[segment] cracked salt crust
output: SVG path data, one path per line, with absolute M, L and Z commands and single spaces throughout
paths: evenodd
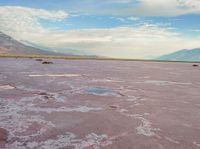
M 30 107 L 29 110 L 33 112 L 45 112 L 51 114 L 49 113 L 56 112 L 79 112 L 83 113 L 93 111 L 98 111 L 103 109 L 99 107 L 96 108 L 84 106 L 77 106 L 79 107 L 70 108 L 66 107 L 52 108 L 44 108 L 34 107 Z
M 66 102 L 67 97 L 62 95 L 59 93 L 55 93 L 49 92 L 45 90 L 41 90 L 35 89 L 29 86 L 30 87 L 22 86 L 24 85 L 19 85 L 15 88 L 26 91 L 36 92 L 35 95 L 37 95 L 38 98 L 40 98 L 40 100 L 46 102 L 44 101 L 49 101 L 51 99 L 52 101 L 52 99 L 56 101 L 57 102 L 64 102 L 62 103 Z M 46 93 L 45 97 L 46 96 L 50 97 L 48 99 L 44 99 L 43 97 L 44 95 L 40 95 L 40 93 Z M 68 92 L 72 91 L 70 90 L 68 91 L 66 92 Z M 63 91 L 62 93 L 64 93 Z
M 138 119 L 142 122 L 141 123 L 136 129 L 138 134 L 139 134 L 150 137 L 153 136 L 157 135 L 156 134 L 155 131 L 159 131 L 161 129 L 157 128 L 153 128 L 151 127 L 152 123 L 148 120 L 143 117 L 143 115 L 137 114 L 132 114 L 126 113 L 129 111 L 127 110 L 119 110 L 120 113 L 125 116 L 130 117 L 135 117 L 133 118 Z M 148 113 L 144 113 L 144 116 L 151 115 Z
M 41 142 L 29 142 L 27 145 L 28 148 L 31 149 L 38 148 L 43 149 L 47 149 L 51 148 L 54 149 L 58 149 L 66 147 L 72 147 L 75 149 L 81 149 L 88 148 L 99 149 L 99 148 L 107 146 L 112 144 L 112 142 L 113 141 L 109 140 L 108 136 L 104 134 L 100 135 L 98 135 L 94 133 L 89 134 L 83 138 L 82 139 L 78 138 L 75 134 L 68 132 L 64 135 L 58 135 L 55 139 L 51 139 Z
M 171 138 L 167 137 L 164 138 L 170 142 L 177 144 L 179 144 L 181 143 Z
M 45 121 L 42 116 L 38 115 L 27 115 L 21 114 L 25 111 L 32 105 L 25 102 L 20 101 L 15 103 L 15 101 L 8 100 L 4 99 L 1 99 L 2 108 L 0 110 L 0 126 L 4 128 L 9 131 L 9 138 L 16 137 L 22 140 L 29 140 L 27 139 L 33 136 L 37 136 L 48 130 L 50 128 L 55 126 L 50 122 L 49 121 Z M 18 135 L 21 133 L 26 132 L 26 130 L 35 122 L 42 126 L 38 131 L 28 135 Z
M 155 136 L 156 135 L 154 131 L 158 131 L 160 129 L 156 128 L 151 128 L 151 125 L 152 123 L 146 119 L 140 116 L 136 116 L 137 119 L 141 120 L 142 124 L 136 128 L 138 134 L 141 134 L 145 136 L 152 137 L 150 136 Z
M 139 102 L 142 100 L 144 100 L 134 96 L 129 96 L 128 94 L 128 98 L 126 100 L 130 102 L 133 102 L 133 105 L 131 106 L 138 106 L 143 105 Z
M 36 137 L 41 135 L 48 131 L 48 130 L 57 127 L 50 121 L 46 121 L 43 116 L 33 113 L 31 113 L 35 115 L 25 115 L 22 113 L 27 112 L 27 113 L 32 112 L 45 112 L 49 113 L 54 112 L 85 112 L 101 110 L 103 109 L 98 107 L 97 108 L 82 106 L 75 107 L 71 108 L 66 107 L 54 108 L 41 108 L 34 104 L 32 102 L 36 100 L 41 100 L 36 97 L 25 97 L 17 101 L 13 99 L 9 99 L 0 98 L 1 104 L 2 105 L 0 109 L 0 126 L 5 129 L 9 132 L 8 140 L 12 140 L 12 138 L 18 138 L 17 140 L 12 143 L 8 144 L 7 143 L 7 148 L 11 148 L 24 149 L 28 147 L 24 147 L 24 142 L 29 142 L 32 137 Z M 98 145 L 98 140 L 100 137 L 105 138 L 105 136 L 96 136 L 97 140 L 91 139 L 90 135 L 85 138 L 88 140 L 83 140 L 81 143 L 77 144 L 73 144 L 73 142 L 70 142 L 70 146 L 71 144 L 77 148 L 84 146 L 84 143 L 88 145 L 91 140 L 93 146 Z M 67 136 L 62 137 L 62 136 L 58 138 L 60 139 L 53 141 L 47 140 L 46 143 L 39 144 L 38 148 L 53 148 L 55 147 L 50 145 L 54 144 L 56 147 L 58 142 L 55 141 L 61 141 L 63 140 L 59 138 L 64 138 Z M 34 124 L 40 125 L 36 129 L 31 132 L 27 133 L 27 130 Z M 37 142 L 33 142 L 28 145 L 31 146 L 35 146 Z M 49 141 L 52 143 L 48 144 L 48 142 Z M 93 137 L 95 138 L 95 136 L 93 133 Z

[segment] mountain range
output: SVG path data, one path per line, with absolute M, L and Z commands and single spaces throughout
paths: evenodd
M 51 49 L 46 48 L 29 43 L 25 41 L 26 44 L 23 43 L 18 41 L 7 35 L 1 32 L 0 33 L 0 54 L 11 55 L 47 55 L 58 56 L 77 55 L 83 55 L 81 56 L 87 55 L 86 53 L 76 50 L 71 49 L 67 50 L 58 50 L 64 52 L 62 53 L 55 52 L 51 52 L 50 53 Z M 177 61 L 200 61 L 200 48 L 195 48 L 197 49 L 193 49 L 187 50 L 187 49 L 176 51 L 176 52 L 164 55 L 157 58 L 155 59 L 158 60 Z M 40 50 L 42 49 L 46 49 L 46 51 L 44 50 Z
M 1 32 L 0 33 L 0 54 L 11 55 L 9 54 L 14 55 L 57 55 L 59 56 L 64 54 L 54 52 L 44 51 L 46 50 L 41 50 L 41 49 L 26 45 L 20 42 L 5 34 Z
M 200 61 L 200 48 L 194 48 L 196 49 L 191 49 L 189 50 L 185 49 L 177 51 L 176 52 L 161 56 L 158 58 L 156 59 L 160 60 L 175 61 Z

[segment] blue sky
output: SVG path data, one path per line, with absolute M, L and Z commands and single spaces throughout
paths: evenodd
M 122 58 L 153 58 L 182 49 L 190 49 L 200 47 L 199 41 L 200 35 L 200 0 L 112 0 L 81 0 L 33 0 L 0 0 L 0 22 L 1 20 L 0 30 L 10 35 L 16 39 L 25 43 L 32 43 L 39 46 L 44 47 L 49 50 L 56 51 L 68 52 L 68 49 L 74 49 L 74 53 L 79 52 L 94 55 Z

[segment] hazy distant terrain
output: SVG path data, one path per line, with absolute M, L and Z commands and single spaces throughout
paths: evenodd
M 60 50 L 61 52 L 62 53 L 52 52 L 48 49 L 47 50 L 49 51 L 42 50 L 40 49 L 45 49 L 43 46 L 42 48 L 36 45 L 29 43 L 28 44 L 33 46 L 29 46 L 22 43 L 5 34 L 1 32 L 0 33 L 0 54 L 11 55 L 38 55 L 60 56 L 70 56 L 77 55 L 81 56 L 85 56 L 89 55 L 83 52 L 71 49 L 65 50 Z M 187 50 L 182 50 L 172 53 L 158 57 L 156 60 L 178 61 L 200 61 L 200 48 L 195 48 L 197 49 Z M 98 58 L 98 56 L 91 55 L 90 57 L 93 58 Z
M 182 50 L 172 53 L 165 55 L 162 56 L 157 59 L 161 60 L 167 60 L 171 61 L 169 60 L 178 61 L 200 61 L 200 48 L 195 48 L 197 49 L 185 50 L 187 49 Z
M 25 45 L 22 43 L 5 34 L 1 32 L 0 33 L 0 54 L 9 54 L 26 55 L 63 55 L 63 54 L 51 52 L 42 50 L 29 46 Z

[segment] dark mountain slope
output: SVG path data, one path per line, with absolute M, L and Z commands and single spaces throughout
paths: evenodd
M 0 54 L 9 54 L 13 55 L 11 54 L 22 55 L 64 55 L 60 53 L 46 51 L 42 50 L 29 46 L 26 45 L 20 42 L 5 34 L 1 32 L 0 33 Z
M 186 49 L 178 51 L 170 54 L 164 55 L 158 58 L 160 60 L 166 60 L 181 61 L 200 61 L 200 48 L 195 48 L 197 49 L 185 50 Z

